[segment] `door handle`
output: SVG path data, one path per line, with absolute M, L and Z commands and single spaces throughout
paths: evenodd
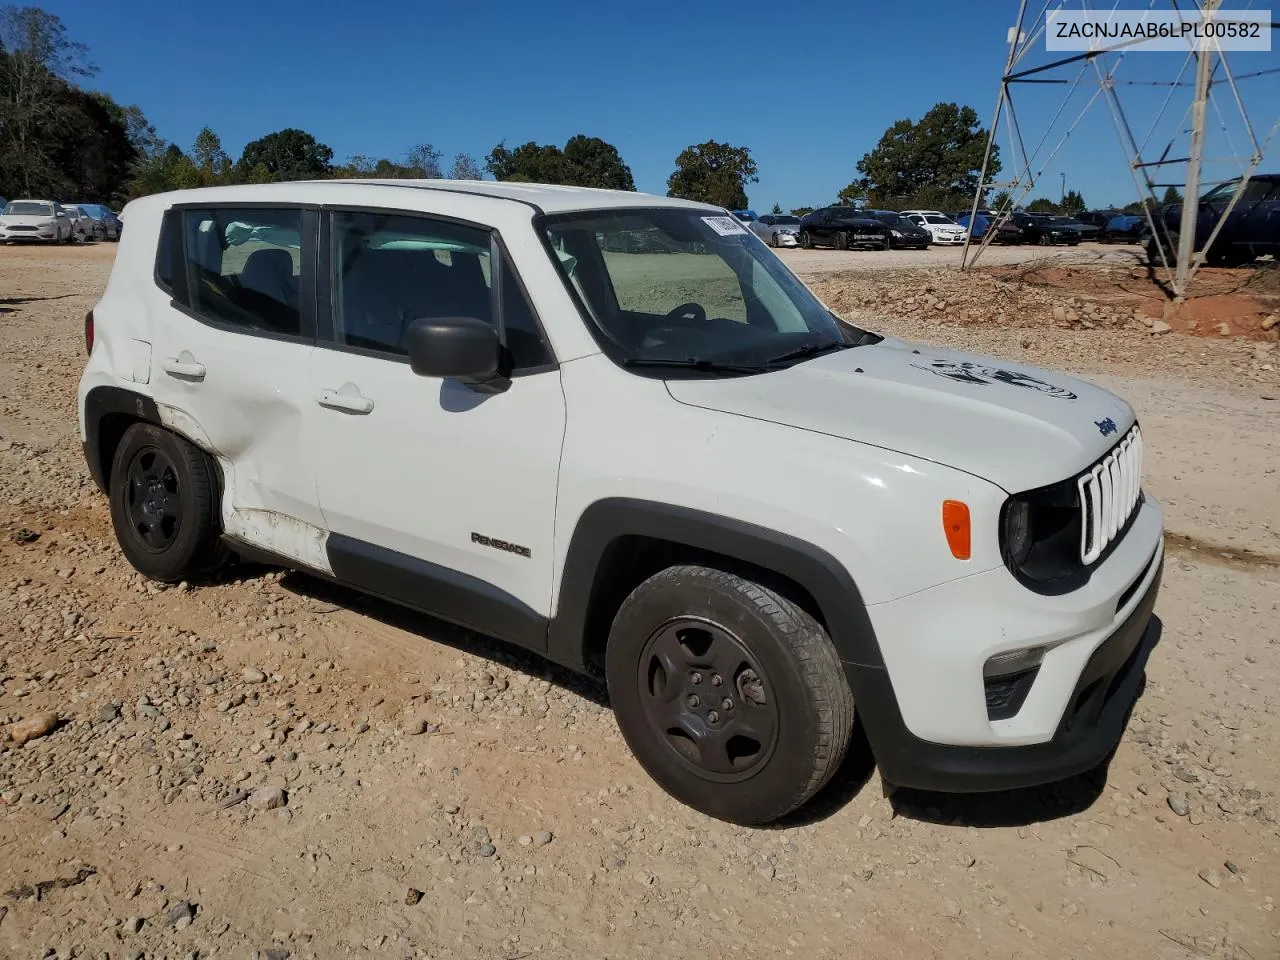
M 168 358 L 164 359 L 161 365 L 163 370 L 172 376 L 199 381 L 204 379 L 207 370 L 203 364 L 190 359 L 190 354 L 184 351 L 183 356 L 187 359 Z
M 321 406 L 346 412 L 365 414 L 369 413 L 374 407 L 374 400 L 358 394 L 349 394 L 327 389 L 320 391 L 317 401 Z

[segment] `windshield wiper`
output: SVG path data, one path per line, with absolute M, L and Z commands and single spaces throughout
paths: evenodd
M 769 371 L 765 365 L 753 365 L 722 362 L 699 358 L 660 358 L 628 357 L 621 360 L 623 366 L 634 367 L 663 367 L 687 369 L 712 373 L 741 374 L 757 374 Z
M 765 362 L 771 366 L 796 361 L 837 349 L 846 349 L 854 345 L 843 341 L 832 341 L 821 344 L 811 344 L 800 347 L 794 350 L 769 359 Z

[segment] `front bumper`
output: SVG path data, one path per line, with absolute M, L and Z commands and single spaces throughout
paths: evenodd
M 984 792 L 1020 788 L 1055 782 L 1096 768 L 1112 754 L 1120 739 L 1143 682 L 1145 665 L 1160 636 L 1160 624 L 1152 615 L 1162 573 L 1163 555 L 1159 557 L 1151 583 L 1128 618 L 1094 651 L 1072 692 L 1070 703 L 1050 741 L 1009 747 L 956 746 L 929 742 L 914 736 L 901 722 L 891 685 L 883 670 L 845 664 L 851 687 L 858 690 L 858 713 L 876 718 L 865 723 L 876 761 L 885 782 L 894 786 L 945 792 Z
M 55 228 L 34 230 L 18 230 L 10 228 L 0 230 L 0 240 L 16 240 L 52 241 L 57 238 L 58 234 Z
M 778 245 L 782 247 L 795 247 L 799 245 L 797 235 L 793 233 L 786 233 L 778 231 L 776 234 Z
M 1031 785 L 1064 778 L 1101 763 L 1118 741 L 1154 637 L 1148 630 L 1163 568 L 1163 516 L 1158 504 L 1147 496 L 1129 530 L 1084 586 L 1062 596 L 1042 596 L 1023 587 L 1003 567 L 979 572 L 900 599 L 867 607 L 885 667 L 846 665 L 859 712 L 886 782 L 928 789 L 972 791 Z M 982 666 L 990 657 L 1036 646 L 1047 651 L 1013 715 L 992 710 Z
M 935 244 L 944 245 L 962 245 L 965 241 L 965 233 L 955 234 L 941 234 L 935 233 L 931 242 Z

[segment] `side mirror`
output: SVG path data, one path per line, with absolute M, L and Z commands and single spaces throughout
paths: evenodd
M 411 368 L 416 375 L 456 379 L 474 386 L 488 385 L 502 379 L 499 371 L 501 348 L 497 333 L 491 324 L 473 317 L 449 317 L 445 318 L 420 318 L 410 324 L 407 337 L 408 355 Z

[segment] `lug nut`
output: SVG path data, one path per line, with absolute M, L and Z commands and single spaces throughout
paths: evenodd
M 718 687 L 722 685 L 722 677 L 718 674 L 713 674 L 711 680 L 712 685 Z
M 726 697 L 721 704 L 722 709 L 726 711 L 730 711 L 734 708 L 734 704 L 732 700 Z
M 701 702 L 699 697 L 696 695 L 692 695 L 688 697 L 687 703 L 690 707 L 695 708 L 699 706 Z
M 719 715 L 717 711 L 711 710 L 707 716 L 708 721 L 713 724 L 717 723 L 719 719 Z
M 703 682 L 703 678 L 701 673 L 695 672 L 691 676 L 691 682 L 695 685 L 699 685 Z

